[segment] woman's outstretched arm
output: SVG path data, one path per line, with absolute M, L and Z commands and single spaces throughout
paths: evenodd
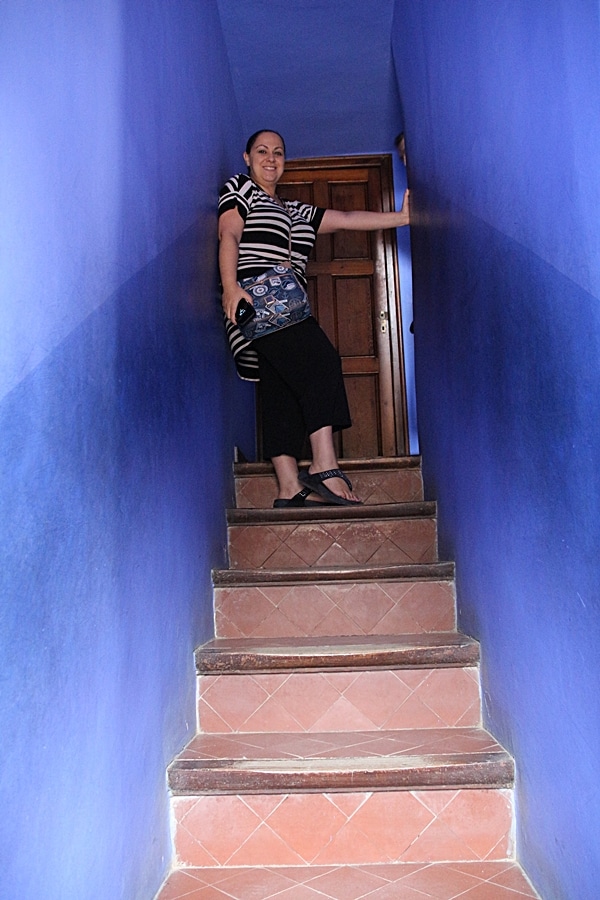
M 345 211 L 327 209 L 323 217 L 319 230 L 319 234 L 330 233 L 342 230 L 365 231 L 372 231 L 400 227 L 410 224 L 410 203 L 409 192 L 405 191 L 401 211 L 385 212 L 376 212 L 363 210 Z

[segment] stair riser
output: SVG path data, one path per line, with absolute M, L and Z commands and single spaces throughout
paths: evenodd
M 397 582 L 297 584 L 215 588 L 215 607 L 216 636 L 222 638 L 268 637 L 292 637 L 401 634 L 456 630 L 454 582 Z
M 383 503 L 421 501 L 423 497 L 423 488 L 420 469 L 407 469 L 398 471 L 390 470 L 375 472 L 351 472 L 351 480 L 356 494 L 368 505 Z M 274 500 L 277 496 L 277 483 L 274 475 L 255 475 L 253 476 L 236 476 L 235 483 L 237 508 L 271 508 Z
M 168 769 L 176 875 L 185 875 L 178 893 L 166 893 L 164 899 L 202 894 L 244 898 L 319 896 L 356 898 L 371 894 L 395 900 L 410 896 L 496 896 L 496 888 L 519 893 L 516 880 L 496 880 L 494 867 L 514 859 L 514 762 L 482 727 L 477 644 L 456 634 L 456 601 L 453 564 L 438 562 L 435 504 L 424 502 L 420 467 L 408 460 L 347 461 L 347 471 L 365 505 L 350 509 L 271 509 L 277 486 L 267 464 L 236 464 L 236 510 L 227 510 L 229 569 L 214 572 L 216 638 L 235 640 L 228 646 L 209 640 L 196 654 L 198 734 Z M 426 878 L 407 887 L 394 864 Z M 429 866 L 442 860 L 449 866 L 437 874 Z M 464 868 L 467 860 L 476 868 L 472 878 Z M 383 635 L 404 636 L 394 643 Z M 206 882 L 196 873 L 212 873 Z
M 391 518 L 393 519 L 288 523 L 271 523 L 248 525 L 230 525 L 227 531 L 230 568 L 253 569 L 286 569 L 302 567 L 429 563 L 437 561 L 437 531 L 435 518 Z
M 174 841 L 177 866 L 238 866 L 370 864 L 387 864 L 397 862 L 418 862 L 509 859 L 513 857 L 512 824 L 513 799 L 511 790 L 453 790 L 359 792 L 351 793 L 268 794 L 179 797 L 172 798 Z
M 456 726 L 475 726 L 480 724 L 480 694 L 477 668 L 448 668 L 442 669 L 393 670 L 352 672 L 303 673 L 202 676 L 198 677 L 198 714 L 199 730 L 204 733 L 251 732 L 298 732 L 349 731 Z

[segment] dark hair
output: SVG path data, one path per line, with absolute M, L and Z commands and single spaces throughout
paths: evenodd
M 263 133 L 268 132 L 274 133 L 280 138 L 283 148 L 285 155 L 286 151 L 285 142 L 281 134 L 273 129 L 264 128 L 257 131 L 251 135 L 247 142 L 245 151 L 247 155 L 250 153 L 259 136 Z

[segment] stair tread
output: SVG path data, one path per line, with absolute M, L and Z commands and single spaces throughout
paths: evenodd
M 247 508 L 232 508 L 227 510 L 227 521 L 229 525 L 244 524 L 248 525 L 273 524 L 281 524 L 291 522 L 357 520 L 400 518 L 433 518 L 436 514 L 436 503 L 432 501 L 412 501 L 412 502 L 349 506 L 298 507 L 281 509 Z
M 263 900 L 279 900 L 284 895 L 298 897 L 333 900 L 354 900 L 358 897 L 383 896 L 397 900 L 409 897 L 425 900 L 452 900 L 470 889 L 478 892 L 471 895 L 498 900 L 522 900 L 539 897 L 518 864 L 511 860 L 477 860 L 446 862 L 327 865 L 231 867 L 223 871 L 222 867 L 180 868 L 170 874 L 156 900 L 191 900 L 199 896 L 212 896 L 199 892 L 213 890 L 232 900 L 246 900 L 250 897 L 259 897 Z M 226 883 L 226 895 L 220 892 Z
M 514 777 L 514 762 L 504 748 L 484 729 L 475 727 L 446 727 L 440 728 L 379 731 L 300 733 L 236 733 L 196 735 L 169 767 L 169 785 L 175 793 L 222 792 L 301 790 L 413 789 L 433 787 L 511 787 Z
M 217 586 L 274 583 L 289 584 L 299 582 L 312 582 L 325 581 L 330 582 L 388 580 L 452 580 L 455 574 L 455 566 L 453 562 L 407 564 L 338 566 L 306 568 L 274 569 L 214 569 L 212 573 L 213 584 Z
M 221 609 L 233 635 L 262 633 L 268 636 L 215 638 L 196 649 L 198 720 L 202 728 L 167 769 L 176 823 L 176 853 L 180 864 L 230 866 L 233 861 L 257 867 L 284 859 L 301 860 L 308 871 L 321 853 L 331 863 L 388 861 L 387 840 L 407 826 L 407 860 L 432 859 L 436 827 L 441 835 L 440 859 L 470 859 L 474 840 L 490 858 L 504 859 L 510 852 L 514 763 L 509 753 L 480 725 L 479 644 L 457 630 L 447 607 L 454 601 L 454 562 L 438 562 L 436 503 L 423 500 L 420 456 L 389 459 L 340 461 L 342 469 L 356 475 L 364 505 L 272 509 L 273 471 L 270 463 L 235 463 L 237 508 L 227 510 L 229 569 L 212 571 L 215 590 L 217 626 Z M 332 838 L 354 817 L 356 799 L 370 824 L 383 823 L 368 847 L 359 833 L 357 847 Z M 461 817 L 461 836 L 446 850 L 444 811 L 455 800 Z M 422 836 L 423 822 L 414 820 L 413 804 L 421 804 L 431 816 L 424 845 L 414 856 L 413 844 Z M 275 637 L 300 631 L 325 632 L 325 636 Z M 422 623 L 417 613 L 431 600 L 431 618 Z M 223 846 L 221 821 L 226 821 L 227 846 Z M 213 822 L 215 802 L 223 819 Z M 304 832 L 310 832 L 308 853 Z
M 421 465 L 421 456 L 404 456 L 402 457 L 384 457 L 372 459 L 367 458 L 340 460 L 339 464 L 344 472 L 393 470 L 414 469 L 419 469 Z M 242 476 L 256 475 L 261 476 L 274 474 L 272 464 L 268 462 L 239 462 L 234 464 L 234 474 Z M 298 463 L 300 468 L 307 468 L 310 464 L 310 460 L 302 460 Z
M 396 635 L 381 635 L 303 638 L 241 638 L 229 639 L 215 638 L 196 649 L 197 672 L 204 674 L 308 669 L 331 670 L 389 667 L 397 668 L 402 667 L 412 668 L 442 666 L 475 666 L 479 659 L 479 645 L 474 639 L 455 631 Z

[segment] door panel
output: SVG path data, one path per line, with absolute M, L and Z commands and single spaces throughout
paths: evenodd
M 375 356 L 375 337 L 373 329 L 373 318 L 371 314 L 372 296 L 372 287 L 371 280 L 365 277 L 358 276 L 353 278 L 348 277 L 336 278 L 334 282 L 335 300 L 336 307 L 342 314 L 338 315 L 337 326 L 338 351 L 342 357 Z
M 370 458 L 380 456 L 381 434 L 377 426 L 377 419 L 376 412 L 379 405 L 377 393 L 377 379 L 375 375 L 345 376 L 346 389 L 353 420 L 353 426 L 344 433 L 343 453 L 339 456 L 347 459 Z
M 394 230 L 383 232 L 342 232 L 319 236 L 307 267 L 308 291 L 313 313 L 340 354 L 353 423 L 353 427 L 336 436 L 339 458 L 353 458 L 401 455 L 408 452 L 405 386 L 400 324 L 401 320 Z M 342 157 L 288 161 L 278 192 L 285 198 L 301 200 L 318 206 L 343 210 L 361 209 L 384 210 L 394 209 L 390 156 Z

